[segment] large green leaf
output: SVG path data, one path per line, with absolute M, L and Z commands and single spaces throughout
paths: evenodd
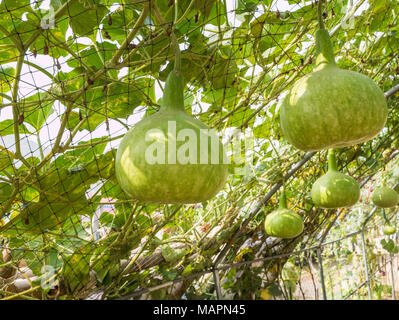
M 15 69 L 11 67 L 1 66 L 0 64 L 0 93 L 6 93 L 11 90 L 12 85 L 14 78 L 15 73 Z M 0 103 L 3 99 L 3 98 L 0 94 Z
M 52 101 L 48 102 L 47 101 L 40 103 L 41 100 L 51 98 L 50 94 L 44 93 L 45 94 L 38 92 L 38 93 L 24 100 L 25 103 L 32 101 L 39 101 L 40 105 L 34 105 L 30 107 L 26 107 L 24 110 L 24 121 L 28 123 L 34 127 L 38 132 L 45 123 L 47 118 L 54 112 L 53 106 L 52 108 L 53 103 Z
M 107 7 L 101 4 L 99 0 L 87 0 L 83 1 L 76 1 L 72 2 L 68 9 L 68 14 L 70 18 L 70 24 L 72 29 L 74 33 L 80 36 L 85 36 L 90 37 L 97 28 L 101 21 L 108 11 Z
M 14 134 L 14 122 L 12 119 L 8 119 L 0 122 L 0 136 L 3 136 L 10 135 Z M 19 132 L 21 133 L 25 133 L 29 134 L 30 133 L 26 126 L 24 124 L 20 124 L 22 125 L 19 125 Z

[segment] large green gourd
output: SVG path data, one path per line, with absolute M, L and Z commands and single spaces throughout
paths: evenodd
M 352 71 L 340 69 L 336 66 L 333 49 L 328 31 L 324 29 L 319 29 L 316 34 L 316 66 L 314 72 L 306 75 L 296 82 L 282 101 L 280 116 L 281 128 L 286 139 L 297 148 L 306 151 L 315 151 L 323 149 L 346 147 L 370 140 L 377 135 L 384 126 L 387 118 L 387 107 L 386 100 L 382 91 L 373 80 L 362 74 Z
M 224 185 L 227 174 L 226 154 L 217 134 L 202 122 L 193 118 L 185 112 L 183 92 L 184 89 L 182 75 L 174 69 L 167 77 L 160 111 L 145 118 L 130 129 L 121 142 L 116 155 L 115 170 L 117 179 L 122 189 L 133 198 L 144 202 L 159 203 L 196 203 L 208 200 L 214 196 Z
M 287 208 L 286 199 L 284 190 L 281 195 L 279 204 L 279 208 L 266 216 L 264 227 L 266 232 L 268 235 L 284 239 L 289 238 L 293 238 L 297 236 L 302 233 L 304 227 L 302 219 L 300 215 L 291 210 Z
M 385 186 L 381 186 L 381 187 L 375 189 L 372 194 L 371 197 L 372 202 L 378 207 L 385 208 L 389 208 L 394 206 L 398 204 L 399 199 L 399 195 L 398 194 L 395 190 Z
M 396 229 L 395 228 L 388 224 L 384 226 L 383 231 L 384 235 L 391 235 L 396 233 Z
M 353 178 L 338 171 L 335 156 L 333 149 L 330 149 L 328 155 L 328 172 L 317 180 L 312 186 L 311 195 L 313 201 L 316 206 L 327 208 L 331 208 L 348 207 L 354 205 L 358 200 L 360 196 L 360 188 L 357 182 Z

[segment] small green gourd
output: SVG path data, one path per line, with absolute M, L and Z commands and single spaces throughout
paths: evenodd
M 264 226 L 267 234 L 274 237 L 286 239 L 293 238 L 301 234 L 303 230 L 304 226 L 301 216 L 292 210 L 288 209 L 287 206 L 285 193 L 286 192 L 282 191 L 279 202 L 279 208 L 266 216 Z
M 391 235 L 396 233 L 396 229 L 390 225 L 385 225 L 383 229 L 384 236 L 385 235 Z
M 349 207 L 355 204 L 358 200 L 360 196 L 360 188 L 358 183 L 353 178 L 338 171 L 335 154 L 333 149 L 330 149 L 328 153 L 328 170 L 326 174 L 316 180 L 312 187 L 311 193 L 311 197 L 315 205 L 324 208 L 330 208 Z
M 371 196 L 371 199 L 374 205 L 378 207 L 384 208 L 388 208 L 393 207 L 397 205 L 399 200 L 399 195 L 395 190 L 384 185 L 375 189 L 374 190 Z

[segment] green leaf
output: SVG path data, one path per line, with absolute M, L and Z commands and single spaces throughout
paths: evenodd
M 167 245 L 165 245 L 161 247 L 161 253 L 166 262 L 171 263 L 179 261 L 182 258 L 187 254 L 187 249 L 179 249 L 173 248 Z
M 216 0 L 199 0 L 194 2 L 194 7 L 197 11 L 198 9 L 204 17 L 204 18 L 208 18 L 216 2 Z
M 121 186 L 117 183 L 114 183 L 110 181 L 107 181 L 102 187 L 102 192 L 101 190 L 102 195 L 115 199 L 125 200 L 129 200 L 131 198 L 119 187 Z
M 120 7 L 111 13 L 110 14 L 111 18 L 105 18 L 104 25 L 103 29 L 105 29 L 111 38 L 112 41 L 116 40 L 121 44 L 126 38 L 126 36 L 129 32 L 129 27 L 133 26 L 137 19 L 139 15 L 136 11 L 126 7 Z M 108 24 L 111 20 L 111 25 Z
M 239 70 L 236 64 L 235 58 L 231 50 L 223 46 L 220 51 L 220 55 L 217 56 L 216 62 L 211 71 L 208 73 L 208 77 L 212 84 L 215 89 L 229 88 L 233 86 L 236 80 L 236 75 Z
M 91 36 L 96 27 L 97 28 L 101 21 L 108 11 L 107 7 L 102 4 L 101 5 L 99 0 L 85 0 L 84 2 L 80 1 L 73 1 L 68 9 L 68 14 L 70 18 L 70 24 L 72 29 L 74 33 L 80 36 Z
M 35 105 L 35 106 L 24 108 L 25 117 L 24 121 L 32 125 L 38 132 L 42 127 L 46 120 L 54 111 L 53 107 L 52 109 L 53 101 L 49 102 L 44 102 L 39 105 Z M 49 93 L 38 93 L 30 97 L 26 99 L 25 98 L 25 102 L 34 101 L 39 101 L 50 97 Z
M 75 293 L 81 289 L 89 282 L 90 278 L 90 260 L 92 248 L 91 244 L 83 247 L 77 248 L 73 254 L 64 258 L 63 277 L 65 283 L 71 294 Z
M 0 93 L 6 93 L 11 90 L 11 87 L 14 80 L 15 70 L 14 68 L 5 66 L 4 67 L 0 65 Z M 0 103 L 3 99 L 1 95 L 0 94 Z
M 97 42 L 98 51 L 92 46 L 89 47 L 79 52 L 80 59 L 78 61 L 75 57 L 71 57 L 67 62 L 70 67 L 75 68 L 79 68 L 82 62 L 91 67 L 95 67 L 93 68 L 98 69 L 105 67 L 103 61 L 108 61 L 113 57 L 114 53 L 117 49 L 117 47 L 115 44 L 107 42 L 100 42 L 102 43 Z M 111 70 L 107 72 L 110 72 L 115 78 L 117 73 L 116 70 Z M 89 100 L 89 98 L 86 99 Z
M 0 136 L 3 136 L 10 135 L 14 134 L 14 121 L 10 119 L 0 122 Z M 22 125 L 19 125 L 19 131 L 20 133 L 24 133 L 31 134 L 27 128 L 24 124 L 20 124 Z
M 7 169 L 11 167 L 12 164 L 14 159 L 12 155 L 6 150 L 0 150 L 0 172 Z
M 175 279 L 177 277 L 178 273 L 176 269 L 168 269 L 162 266 L 159 269 L 159 270 L 163 277 L 166 281 L 171 281 Z

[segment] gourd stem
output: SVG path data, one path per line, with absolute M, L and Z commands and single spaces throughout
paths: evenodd
M 335 154 L 334 149 L 329 149 L 328 154 L 328 170 L 331 171 L 338 171 L 337 166 L 336 158 Z
M 323 18 L 323 4 L 325 0 L 318 0 L 318 29 L 316 33 L 316 65 L 315 72 L 323 68 L 328 65 L 335 65 L 335 59 L 334 52 L 330 37 L 328 30 L 326 30 Z
M 171 33 L 171 38 L 174 49 L 175 58 L 174 65 L 174 70 L 177 75 L 180 75 L 181 69 L 181 55 L 179 45 L 176 37 L 173 31 Z
M 181 55 L 178 41 L 176 36 L 174 32 L 174 29 L 178 20 L 178 0 L 174 1 L 175 10 L 174 23 L 172 27 L 171 37 L 172 43 L 174 47 L 175 58 L 174 65 L 174 70 L 177 75 L 180 75 L 181 69 Z
M 183 82 L 182 75 L 173 70 L 172 70 L 167 77 L 164 89 L 163 96 L 161 104 L 161 110 L 178 111 L 185 111 L 184 104 L 184 86 Z
M 175 9 L 174 23 L 176 26 L 178 19 L 178 0 L 174 0 L 174 11 Z
M 325 29 L 324 20 L 323 22 L 322 7 L 322 3 L 325 1 L 323 0 L 319 0 L 318 3 L 318 21 L 319 29 Z
M 390 223 L 387 217 L 385 212 L 385 208 L 383 208 L 382 213 L 384 219 L 386 223 L 386 224 L 390 225 Z
M 287 202 L 285 193 L 285 189 L 284 188 L 281 192 L 279 202 L 279 209 L 286 209 L 287 207 Z

